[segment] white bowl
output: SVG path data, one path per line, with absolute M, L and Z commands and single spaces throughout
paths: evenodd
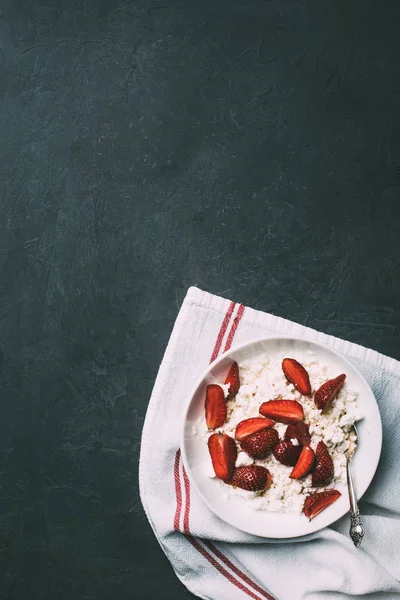
M 382 426 L 377 402 L 367 382 L 357 369 L 344 357 L 326 346 L 294 337 L 270 337 L 241 345 L 227 352 L 211 364 L 194 388 L 183 421 L 181 448 L 183 462 L 189 477 L 197 492 L 208 507 L 220 518 L 232 526 L 248 533 L 272 539 L 294 538 L 310 534 L 330 525 L 347 513 L 349 509 L 347 487 L 341 483 L 335 487 L 343 494 L 337 501 L 310 522 L 301 514 L 272 512 L 252 509 L 250 501 L 238 496 L 230 496 L 228 501 L 221 490 L 221 483 L 214 478 L 207 477 L 206 471 L 210 464 L 210 460 L 206 441 L 207 437 L 195 436 L 192 431 L 193 427 L 199 428 L 199 418 L 204 416 L 204 406 L 206 386 L 211 383 L 223 383 L 233 359 L 239 363 L 266 356 L 272 360 L 285 355 L 293 358 L 304 356 L 307 351 L 313 351 L 320 363 L 338 373 L 346 372 L 348 387 L 358 393 L 357 404 L 364 417 L 357 425 L 359 436 L 359 445 L 352 462 L 352 471 L 358 499 L 362 497 L 373 479 L 380 457 L 382 441 Z

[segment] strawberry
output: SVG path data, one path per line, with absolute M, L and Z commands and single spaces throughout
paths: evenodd
M 326 412 L 333 400 L 344 384 L 346 378 L 346 374 L 342 374 L 337 377 L 326 382 L 317 390 L 314 397 L 314 401 L 316 405 L 322 412 Z
M 273 450 L 273 454 L 276 459 L 282 464 L 289 466 L 294 466 L 298 460 L 302 449 L 300 445 L 296 446 L 288 439 L 283 439 L 277 444 Z
M 271 451 L 279 441 L 279 437 L 278 432 L 274 429 L 265 429 L 246 437 L 241 443 L 241 448 L 250 456 L 255 459 L 261 459 L 266 458 Z
M 341 495 L 339 491 L 332 489 L 330 489 L 323 492 L 315 493 L 308 497 L 305 501 L 303 509 L 303 512 L 310 521 L 321 512 L 326 508 L 337 500 Z
M 227 481 L 231 478 L 234 470 L 237 456 L 237 450 L 235 442 L 229 435 L 220 433 L 213 433 L 208 440 L 208 447 L 215 473 L 218 478 Z
M 316 451 L 316 465 L 314 470 L 312 474 L 312 485 L 316 487 L 319 486 L 325 486 L 329 484 L 333 480 L 334 474 L 334 468 L 333 461 L 325 444 L 323 441 L 320 441 L 317 446 Z
M 313 466 L 314 462 L 315 455 L 313 450 L 308 446 L 304 446 L 301 451 L 299 458 L 295 466 L 289 476 L 292 479 L 299 479 L 307 475 Z
M 267 418 L 261 417 L 252 417 L 254 418 L 249 418 L 242 421 L 237 425 L 235 433 L 235 438 L 239 441 L 241 441 L 248 436 L 252 434 L 262 430 L 271 428 L 276 423 L 272 420 Z
M 227 414 L 227 409 L 223 389 L 217 384 L 211 384 L 207 386 L 206 394 L 205 407 L 206 422 L 208 429 L 214 429 L 222 426 L 226 420 Z
M 269 487 L 272 481 L 272 474 L 265 468 L 258 465 L 251 465 L 249 466 L 242 466 L 235 469 L 232 478 L 229 483 L 233 486 L 249 491 L 265 490 Z
M 302 420 L 304 417 L 303 409 L 300 403 L 295 400 L 283 400 L 273 400 L 265 402 L 260 406 L 259 412 L 264 416 L 286 424 Z
M 225 384 L 230 384 L 229 391 L 229 398 L 233 398 L 238 392 L 240 387 L 239 368 L 237 362 L 234 361 L 231 366 L 225 381 Z
M 309 376 L 306 370 L 299 362 L 294 359 L 289 358 L 285 358 L 282 362 L 282 368 L 285 376 L 289 382 L 293 384 L 296 389 L 303 395 L 307 396 L 311 394 L 311 387 L 310 383 Z
M 303 446 L 309 446 L 311 441 L 309 429 L 306 423 L 301 421 L 289 424 L 286 430 L 285 435 L 285 439 L 297 439 L 299 443 Z

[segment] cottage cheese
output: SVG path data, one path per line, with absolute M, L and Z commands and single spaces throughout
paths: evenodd
M 280 397 L 299 401 L 302 405 L 311 436 L 311 446 L 315 450 L 319 441 L 323 440 L 328 448 L 334 463 L 334 481 L 328 487 L 333 487 L 338 483 L 346 483 L 346 452 L 356 439 L 352 425 L 362 417 L 356 402 L 356 393 L 348 388 L 347 381 L 334 400 L 330 409 L 324 414 L 315 406 L 313 397 L 304 397 L 292 385 L 287 382 L 281 367 L 283 356 L 275 360 L 264 358 L 256 362 L 252 361 L 239 364 L 241 386 L 235 399 L 227 401 L 228 414 L 227 421 L 219 430 L 234 437 L 236 426 L 244 419 L 259 416 L 259 407 L 263 402 Z M 312 487 L 310 475 L 300 480 L 290 480 L 289 475 L 293 468 L 280 464 L 271 453 L 266 459 L 253 461 L 246 453 L 239 451 L 236 466 L 246 465 L 255 463 L 268 468 L 272 475 L 273 481 L 269 489 L 264 492 L 250 492 L 229 486 L 218 480 L 218 484 L 224 488 L 224 496 L 228 498 L 233 495 L 249 499 L 254 509 L 278 512 L 301 512 L 306 498 L 311 493 L 325 489 Z M 318 389 L 323 383 L 339 374 L 318 363 L 314 353 L 307 353 L 307 357 L 295 357 L 308 371 L 313 391 Z M 275 427 L 282 439 L 288 425 L 276 423 Z M 203 422 L 204 437 L 208 438 L 209 434 Z M 222 386 L 226 397 L 229 395 L 227 386 Z

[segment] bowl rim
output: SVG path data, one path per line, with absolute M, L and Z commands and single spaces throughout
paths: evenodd
M 331 353 L 347 364 L 356 371 L 359 377 L 369 389 L 375 401 L 379 418 L 376 423 L 376 431 L 378 438 L 379 451 L 375 455 L 375 459 L 371 478 L 365 488 L 356 495 L 359 502 L 371 484 L 376 474 L 380 459 L 382 450 L 383 431 L 379 405 L 369 383 L 355 365 L 347 359 L 347 357 L 328 345 L 302 336 L 286 335 L 271 335 L 269 336 L 264 336 L 233 346 L 228 351 L 224 352 L 208 365 L 191 389 L 188 402 L 184 412 L 181 424 L 179 441 L 182 461 L 191 483 L 201 499 L 212 512 L 215 515 L 226 523 L 231 527 L 236 527 L 218 515 L 197 484 L 196 480 L 191 474 L 191 470 L 186 452 L 185 441 L 185 433 L 188 414 L 194 397 L 198 389 L 203 383 L 210 371 L 217 366 L 233 353 L 245 349 L 254 345 L 272 340 L 278 340 L 299 341 L 303 343 L 309 343 Z M 288 541 L 292 539 L 297 541 L 302 538 L 307 538 L 311 535 L 331 525 L 343 517 L 348 513 L 344 513 L 343 515 L 335 519 L 329 524 L 319 527 L 315 527 L 309 532 L 305 534 L 276 537 L 269 538 L 262 535 L 257 536 L 270 541 L 286 539 Z M 244 531 L 237 527 L 238 531 Z

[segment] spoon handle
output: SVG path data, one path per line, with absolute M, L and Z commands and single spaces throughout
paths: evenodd
M 350 460 L 347 460 L 346 470 L 347 474 L 348 489 L 350 505 L 350 517 L 351 523 L 349 532 L 352 540 L 355 546 L 358 547 L 360 546 L 364 536 L 364 530 L 362 522 L 360 517 L 356 495 L 352 476 L 350 466 Z

